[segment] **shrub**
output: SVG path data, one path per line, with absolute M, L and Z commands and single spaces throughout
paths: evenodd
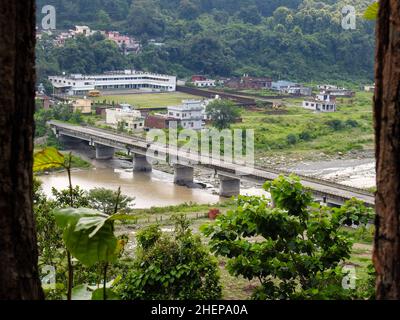
M 345 123 L 346 126 L 351 128 L 355 128 L 359 126 L 359 124 L 356 120 L 350 119 L 348 119 Z
M 293 134 L 289 134 L 287 137 L 287 143 L 290 145 L 295 145 L 298 141 L 298 140 L 297 136 Z
M 344 299 L 354 292 L 342 289 L 342 280 L 345 275 L 342 271 L 340 264 L 350 257 L 352 244 L 350 240 L 339 231 L 342 225 L 348 218 L 362 222 L 360 216 L 365 216 L 364 212 L 360 212 L 360 207 L 353 208 L 355 203 L 346 206 L 352 210 L 335 210 L 313 203 L 310 192 L 302 186 L 298 177 L 292 175 L 287 178 L 281 176 L 272 182 L 267 182 L 263 188 L 271 194 L 273 206 L 263 197 L 254 197 L 239 196 L 236 209 L 218 217 L 215 223 L 203 226 L 202 230 L 210 239 L 210 244 L 213 251 L 220 255 L 228 258 L 227 269 L 234 276 L 240 275 L 249 280 L 258 279 L 260 284 L 253 293 L 253 299 Z
M 133 268 L 124 275 L 117 288 L 118 293 L 124 300 L 159 300 L 216 299 L 221 298 L 220 278 L 216 259 L 210 255 L 209 251 L 201 242 L 200 237 L 192 234 L 187 220 L 182 216 L 175 216 L 176 223 L 174 235 L 163 234 L 157 226 L 148 227 L 137 236 L 138 246 Z
M 338 131 L 344 129 L 345 126 L 341 120 L 337 119 L 333 119 L 326 122 L 326 125 L 330 128 L 335 131 Z
M 304 131 L 300 133 L 299 138 L 304 141 L 310 141 L 312 138 L 311 134 L 307 131 Z

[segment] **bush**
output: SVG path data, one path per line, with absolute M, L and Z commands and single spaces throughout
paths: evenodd
M 351 202 L 342 210 L 336 210 L 313 203 L 311 193 L 302 186 L 298 177 L 292 175 L 288 177 L 281 176 L 272 182 L 267 182 L 263 188 L 271 194 L 273 205 L 268 202 L 266 198 L 254 196 L 253 197 L 239 196 L 236 209 L 218 217 L 215 223 L 203 226 L 202 231 L 209 237 L 212 250 L 217 254 L 228 258 L 227 268 L 232 276 L 243 276 L 247 280 L 259 279 L 261 285 L 253 291 L 253 298 L 262 300 L 269 299 L 346 299 L 355 292 L 342 289 L 342 280 L 345 275 L 340 265 L 350 257 L 352 242 L 339 231 L 348 219 L 362 223 L 370 212 L 363 212 L 358 203 Z
M 287 143 L 290 145 L 295 145 L 298 141 L 298 140 L 297 136 L 293 134 L 289 134 L 287 137 Z
M 335 131 L 339 131 L 345 128 L 345 126 L 342 121 L 338 119 L 333 119 L 335 120 L 330 120 L 326 122 L 326 125 L 330 128 Z
M 308 141 L 312 140 L 312 136 L 311 135 L 308 131 L 304 131 L 300 133 L 299 138 L 304 141 Z
M 359 127 L 359 123 L 355 120 L 351 119 L 348 119 L 345 123 L 346 126 L 352 128 L 354 128 Z
M 175 216 L 176 223 L 174 235 L 169 235 L 161 232 L 158 226 L 152 226 L 139 233 L 137 237 L 138 247 L 133 268 L 124 274 L 117 288 L 119 295 L 126 300 L 187 300 L 220 299 L 221 293 L 220 278 L 216 259 L 210 255 L 209 251 L 201 242 L 200 237 L 192 234 L 187 221 L 183 216 Z

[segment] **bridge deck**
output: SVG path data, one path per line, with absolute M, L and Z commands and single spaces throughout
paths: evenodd
M 137 153 L 146 154 L 148 147 L 148 143 L 142 139 L 122 134 L 119 134 L 96 128 L 79 126 L 64 123 L 56 121 L 50 121 L 49 125 L 54 128 L 64 135 L 120 149 L 125 150 L 129 148 L 132 152 Z M 161 154 L 167 154 L 178 158 L 180 163 L 195 164 L 232 175 L 243 179 L 254 180 L 260 182 L 277 178 L 281 174 L 288 174 L 291 172 L 278 170 L 271 168 L 251 168 L 232 163 L 214 163 L 210 157 L 200 156 L 196 154 L 181 153 L 158 146 L 157 148 Z M 373 194 L 365 190 L 359 189 L 324 180 L 299 175 L 303 185 L 311 189 L 315 195 L 320 197 L 327 196 L 331 199 L 335 199 L 338 201 L 354 198 L 360 199 L 369 205 L 374 205 L 375 202 Z

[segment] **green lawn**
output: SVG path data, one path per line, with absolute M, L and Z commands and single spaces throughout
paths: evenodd
M 115 103 L 127 103 L 140 108 L 159 107 L 164 107 L 182 104 L 182 100 L 189 99 L 200 99 L 199 97 L 179 92 L 174 92 L 170 93 L 157 93 L 141 94 L 119 95 L 107 95 L 92 99 L 96 102 L 102 103 L 105 101 L 110 104 Z
M 242 111 L 243 123 L 235 124 L 234 128 L 255 129 L 255 148 L 258 158 L 281 155 L 288 156 L 314 157 L 320 153 L 328 154 L 343 153 L 354 150 L 372 149 L 374 140 L 373 136 L 372 107 L 372 93 L 358 92 L 355 99 L 337 98 L 338 111 L 334 113 L 317 113 L 301 108 L 302 99 L 290 99 L 285 101 L 287 113 L 273 115 L 263 111 L 252 112 L 248 111 Z

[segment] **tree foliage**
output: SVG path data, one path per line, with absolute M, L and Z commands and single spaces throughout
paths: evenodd
M 225 129 L 230 127 L 230 125 L 236 121 L 240 114 L 239 110 L 234 103 L 228 100 L 215 100 L 208 105 L 206 109 L 207 116 L 211 119 L 213 126 L 220 130 Z
M 214 252 L 229 259 L 227 266 L 230 273 L 235 276 L 242 276 L 249 280 L 256 279 L 260 280 L 260 285 L 253 293 L 253 299 L 295 299 L 300 298 L 315 299 L 334 299 L 347 297 L 348 293 L 342 290 L 341 283 L 344 275 L 341 270 L 340 265 L 350 254 L 352 243 L 340 232 L 340 228 L 347 219 L 360 221 L 365 212 L 359 203 L 350 203 L 341 209 L 333 210 L 313 203 L 311 195 L 308 190 L 303 187 L 295 175 L 286 178 L 282 176 L 275 180 L 264 185 L 264 189 L 271 194 L 272 204 L 265 197 L 251 197 L 239 196 L 236 209 L 218 217 L 216 223 L 204 226 L 203 231 L 210 239 L 210 244 Z
M 137 69 L 188 76 L 194 73 L 203 73 L 215 76 L 240 76 L 252 69 L 252 76 L 271 76 L 275 78 L 287 78 L 299 81 L 330 81 L 373 80 L 374 32 L 374 23 L 363 19 L 357 19 L 357 28 L 353 30 L 343 30 L 341 10 L 348 2 L 344 0 L 335 0 L 322 2 L 314 0 L 211 0 L 207 1 L 189 0 L 164 0 L 108 1 L 104 0 L 90 1 L 78 0 L 73 2 L 62 0 L 39 0 L 38 8 L 45 4 L 53 4 L 57 7 L 59 28 L 71 28 L 76 24 L 84 23 L 96 29 L 104 26 L 110 17 L 109 29 L 117 30 L 140 38 L 144 48 L 139 55 L 124 56 L 113 43 L 92 37 L 86 38 L 81 37 L 68 41 L 64 48 L 54 48 L 48 40 L 39 41 L 37 51 L 38 76 L 41 80 L 47 75 L 61 72 L 88 73 L 108 71 L 130 67 Z M 350 4 L 356 7 L 357 12 L 364 12 L 371 0 L 355 0 Z M 147 41 L 154 38 L 165 44 L 161 47 L 154 46 Z
M 152 226 L 141 231 L 137 237 L 138 246 L 133 268 L 125 275 L 118 286 L 118 291 L 123 299 L 134 300 L 158 300 L 217 299 L 221 297 L 221 287 L 219 283 L 219 277 L 217 261 L 210 255 L 209 251 L 201 242 L 200 237 L 192 234 L 187 220 L 177 215 L 174 234 L 168 235 L 161 232 L 158 226 Z

